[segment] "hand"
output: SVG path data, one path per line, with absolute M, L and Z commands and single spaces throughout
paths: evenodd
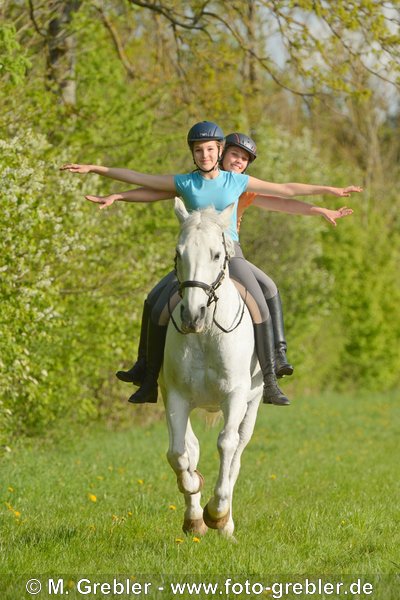
M 354 192 L 362 192 L 363 190 L 364 189 L 358 186 L 347 186 L 349 187 L 341 188 L 331 188 L 332 190 L 332 194 L 339 197 L 348 197 Z
M 61 167 L 60 168 L 61 171 L 67 170 L 73 173 L 86 174 L 91 172 L 91 165 L 85 165 L 75 164 L 71 163 L 73 164 L 66 164 Z
M 343 207 L 337 210 L 323 209 L 322 208 L 321 214 L 324 218 L 334 226 L 336 227 L 336 219 L 338 219 L 353 214 L 353 210 L 347 207 Z
M 86 195 L 85 197 L 88 201 L 99 204 L 99 209 L 102 209 L 107 208 L 113 204 L 118 199 L 117 195 L 113 194 L 107 196 L 101 197 L 103 196 Z

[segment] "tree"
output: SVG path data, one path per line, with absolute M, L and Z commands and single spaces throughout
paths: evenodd
M 0 9 L 0 117 L 3 188 L 0 245 L 2 249 L 0 270 L 2 356 L 0 411 L 9 432 L 34 432 L 62 415 L 85 419 L 117 414 L 125 391 L 114 384 L 114 370 L 133 357 L 143 299 L 154 283 L 172 267 L 176 225 L 170 205 L 135 206 L 122 204 L 100 212 L 83 200 L 83 193 L 105 193 L 125 187 L 105 179 L 60 177 L 57 168 L 64 160 L 132 167 L 144 171 L 185 172 L 193 168 L 185 141 L 188 125 L 204 118 L 217 121 L 225 131 L 240 130 L 254 134 L 260 156 L 250 169 L 253 175 L 272 180 L 368 184 L 364 194 L 350 202 L 356 214 L 334 230 L 315 221 L 249 210 L 241 233 L 246 255 L 274 277 L 283 294 L 291 358 L 296 364 L 295 387 L 312 390 L 352 385 L 387 388 L 397 385 L 400 369 L 394 348 L 397 342 L 396 316 L 399 294 L 396 272 L 399 255 L 398 216 L 399 134 L 397 76 L 397 18 L 394 4 L 367 0 L 346 3 L 270 1 L 177 0 L 77 2 L 59 0 L 48 3 L 31 0 L 28 12 L 22 0 L 3 0 Z M 322 364 L 315 374 L 316 347 Z
M 370 74 L 384 81 L 399 85 L 399 14 L 395 3 L 378 0 L 359 0 L 352 2 L 341 0 L 333 4 L 324 0 L 254 0 L 249 1 L 237 0 L 227 3 L 220 0 L 206 1 L 193 0 L 185 5 L 184 9 L 179 1 L 174 2 L 129 0 L 131 5 L 155 12 L 168 21 L 178 41 L 188 43 L 182 32 L 199 32 L 215 41 L 221 31 L 232 37 L 240 48 L 251 57 L 250 76 L 254 81 L 255 75 L 254 61 L 267 71 L 274 81 L 295 93 L 310 95 L 330 90 L 350 92 L 354 89 L 348 76 L 353 64 L 360 65 Z M 265 44 L 273 35 L 284 54 L 285 63 L 279 66 L 273 46 Z M 259 19 L 259 33 L 255 36 L 256 13 Z M 296 73 L 299 87 L 294 86 L 291 79 Z M 255 43 L 256 37 L 264 43 Z

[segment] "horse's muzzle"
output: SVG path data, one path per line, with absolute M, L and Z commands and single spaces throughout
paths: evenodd
M 201 333 L 204 329 L 205 325 L 206 307 L 205 305 L 201 305 L 196 313 L 194 313 L 185 306 L 181 305 L 180 314 L 181 312 L 181 328 L 184 333 Z

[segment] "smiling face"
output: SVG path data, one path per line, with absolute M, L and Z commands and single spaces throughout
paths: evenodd
M 210 141 L 198 142 L 194 142 L 192 150 L 194 160 L 196 164 L 201 170 L 206 171 L 211 170 L 218 163 L 220 152 L 220 145 L 214 140 L 208 140 Z
M 222 168 L 226 171 L 231 171 L 237 173 L 243 173 L 246 169 L 249 163 L 250 156 L 248 152 L 241 148 L 236 146 L 230 146 L 225 149 L 222 164 Z

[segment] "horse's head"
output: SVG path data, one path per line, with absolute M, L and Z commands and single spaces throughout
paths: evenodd
M 220 213 L 212 208 L 196 211 L 189 214 L 180 198 L 175 198 L 175 212 L 181 225 L 180 233 L 176 249 L 176 266 L 177 276 L 180 283 L 180 292 L 182 297 L 181 308 L 182 332 L 187 333 L 201 333 L 212 318 L 207 319 L 209 314 L 208 307 L 218 299 L 216 291 L 222 283 L 226 273 L 229 259 L 234 253 L 232 240 L 224 234 L 230 223 L 234 205 L 233 203 Z

